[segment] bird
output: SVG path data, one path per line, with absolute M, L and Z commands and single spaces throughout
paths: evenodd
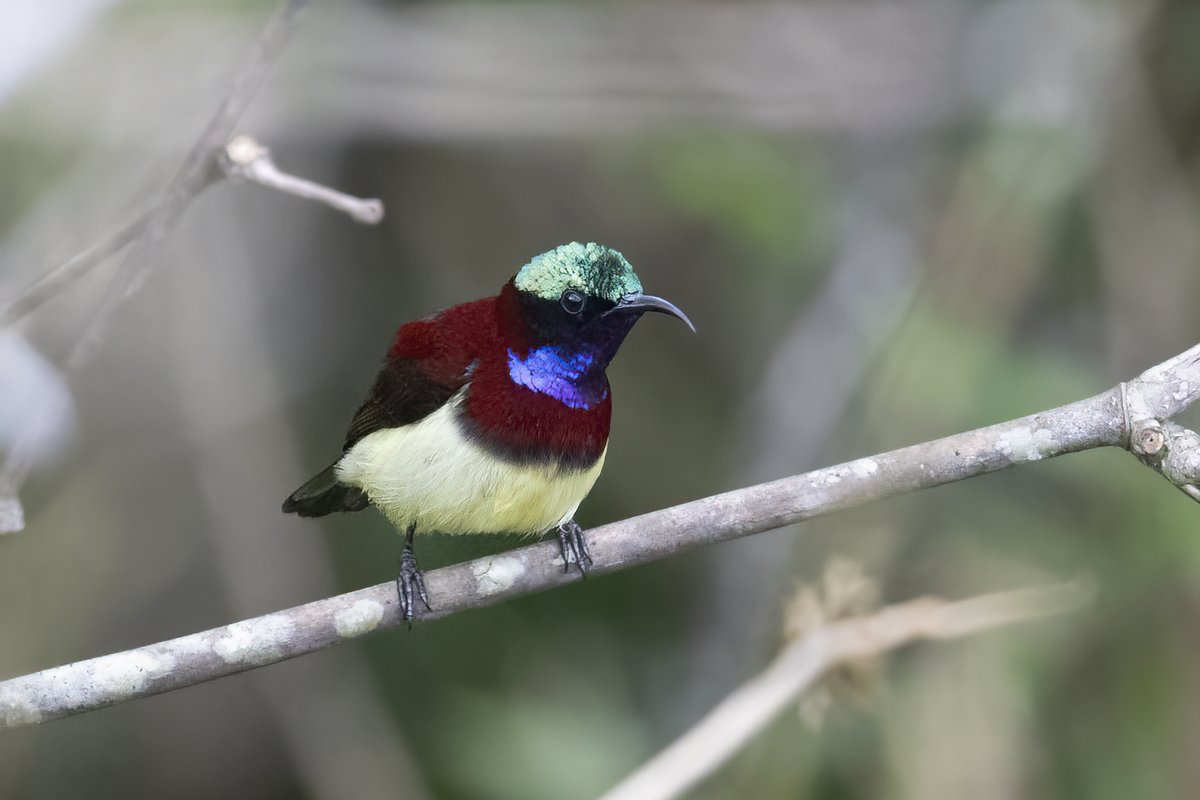
M 633 326 L 646 313 L 665 313 L 696 329 L 686 314 L 669 301 L 644 292 L 639 276 L 621 252 L 601 244 L 572 242 L 538 255 L 520 268 L 494 296 L 457 305 L 400 326 L 367 396 L 352 417 L 339 458 L 291 494 L 283 503 L 282 511 L 312 518 L 374 506 L 405 536 L 396 584 L 401 617 L 412 626 L 418 597 L 426 610 L 432 610 L 414 550 L 415 533 L 469 534 L 500 533 L 543 535 L 556 530 L 565 571 L 574 564 L 584 576 L 594 563 L 574 514 L 603 470 L 610 430 L 612 397 L 606 369 Z

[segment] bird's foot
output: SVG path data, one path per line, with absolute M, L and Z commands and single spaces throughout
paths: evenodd
M 564 571 L 569 572 L 571 563 L 576 564 L 585 577 L 593 564 L 583 533 L 583 529 L 572 519 L 559 526 L 557 530 L 561 553 L 564 563 Z
M 431 611 L 422 571 L 418 567 L 416 558 L 411 543 L 406 543 L 400 562 L 400 572 L 396 579 L 397 590 L 401 616 L 411 630 L 413 620 L 416 614 L 416 602 L 418 598 L 427 611 Z

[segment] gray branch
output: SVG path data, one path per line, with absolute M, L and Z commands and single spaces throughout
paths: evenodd
M 1091 599 L 1089 584 L 1069 583 L 1008 591 L 952 602 L 930 597 L 890 606 L 866 616 L 827 623 L 785 647 L 766 669 L 735 690 L 686 733 L 606 793 L 599 800 L 669 800 L 682 795 L 717 770 L 835 666 L 878 655 L 914 641 L 952 639 L 1079 609 Z
M 377 224 L 383 219 L 384 209 L 382 201 L 375 198 L 358 198 L 303 178 L 285 173 L 276 166 L 268 149 L 250 136 L 243 135 L 234 138 L 225 147 L 220 159 L 221 166 L 226 175 L 232 179 L 249 181 L 287 194 L 321 203 L 346 214 L 357 222 L 364 224 Z
M 223 177 L 247 180 L 330 206 L 365 224 L 377 224 L 383 216 L 383 203 L 376 199 L 359 199 L 281 171 L 274 164 L 267 149 L 248 137 L 233 137 L 233 132 L 288 41 L 301 14 L 312 0 L 282 0 L 258 35 L 217 110 L 198 137 L 172 180 L 153 203 L 110 235 L 54 269 L 12 299 L 0 304 L 0 329 L 15 324 L 69 288 L 106 260 L 126 251 L 107 288 L 66 358 L 65 372 L 77 371 L 93 357 L 104 334 L 121 305 L 138 291 L 158 263 L 157 253 L 194 199 Z M 31 468 L 29 436 L 18 441 L 0 464 L 0 535 L 20 531 L 24 526 L 24 513 L 18 494 Z
M 181 201 L 186 206 L 223 175 L 231 179 L 253 182 L 284 193 L 318 202 L 346 214 L 356 221 L 365 224 L 378 224 L 383 218 L 384 208 L 381 200 L 357 198 L 306 179 L 282 172 L 273 162 L 268 149 L 249 137 L 238 135 L 209 155 L 219 164 L 219 171 L 208 172 L 203 179 L 182 189 Z M 163 197 L 140 212 L 104 239 L 95 243 L 58 266 L 0 306 L 0 328 L 14 325 L 72 286 L 94 269 L 150 233 L 158 210 L 168 201 Z M 173 224 L 156 232 L 158 239 L 165 238 Z
M 1200 396 L 1200 344 L 1137 377 L 1094 397 L 1007 422 L 694 501 L 591 529 L 587 535 L 597 574 L 616 571 L 710 544 L 742 537 L 909 492 L 997 471 L 1011 466 L 1105 446 L 1156 450 L 1138 456 L 1195 498 L 1198 436 L 1168 421 Z M 390 582 L 199 633 L 0 682 L 0 728 L 15 727 L 79 713 L 204 682 L 316 651 L 375 631 L 399 627 L 395 588 Z M 556 543 L 548 541 L 432 571 L 425 578 L 434 611 L 423 616 L 426 621 L 579 580 L 578 573 L 564 571 Z M 1161 444 L 1141 432 L 1157 428 L 1163 432 Z
M 77 282 L 106 259 L 126 250 L 97 306 L 66 357 L 66 372 L 78 371 L 94 355 L 109 324 L 123 303 L 140 289 L 156 264 L 155 255 L 193 200 L 222 175 L 217 155 L 232 135 L 234 129 L 289 38 L 298 17 L 311 0 L 282 0 L 255 40 L 245 61 L 212 118 L 202 131 L 170 183 L 150 207 L 107 238 L 53 270 L 32 286 L 0 307 L 0 327 L 13 324 Z M 18 439 L 0 466 L 0 535 L 24 529 L 24 512 L 18 494 L 31 469 L 29 436 Z
M 166 239 L 192 201 L 223 175 L 217 159 L 290 37 L 299 15 L 312 0 L 283 0 L 258 34 L 244 62 L 214 114 L 196 140 L 170 183 L 153 204 L 117 231 L 53 270 L 46 276 L 0 308 L 0 326 L 10 325 L 32 312 L 106 260 L 131 244 L 136 249 L 127 256 L 113 279 L 113 286 L 69 360 L 81 363 L 94 346 L 86 343 L 96 339 L 118 306 L 138 289 L 153 265 L 148 251 Z

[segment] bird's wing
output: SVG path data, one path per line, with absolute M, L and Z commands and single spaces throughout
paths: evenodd
M 419 421 L 445 404 L 466 382 L 465 365 L 461 380 L 446 382 L 432 378 L 419 359 L 389 359 L 380 372 L 367 398 L 357 411 L 351 423 L 344 446 L 345 452 L 367 435 L 381 429 L 400 427 Z
M 401 327 L 368 396 L 354 415 L 342 451 L 347 452 L 361 439 L 378 430 L 409 425 L 424 418 L 442 406 L 468 382 L 472 366 L 477 359 L 479 346 L 479 332 L 495 328 L 491 299 L 460 305 Z

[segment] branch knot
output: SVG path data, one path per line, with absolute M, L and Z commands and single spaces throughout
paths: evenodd
M 1166 440 L 1162 425 L 1156 418 L 1136 420 L 1130 427 L 1130 448 L 1134 454 L 1141 458 L 1156 456 L 1163 450 Z

